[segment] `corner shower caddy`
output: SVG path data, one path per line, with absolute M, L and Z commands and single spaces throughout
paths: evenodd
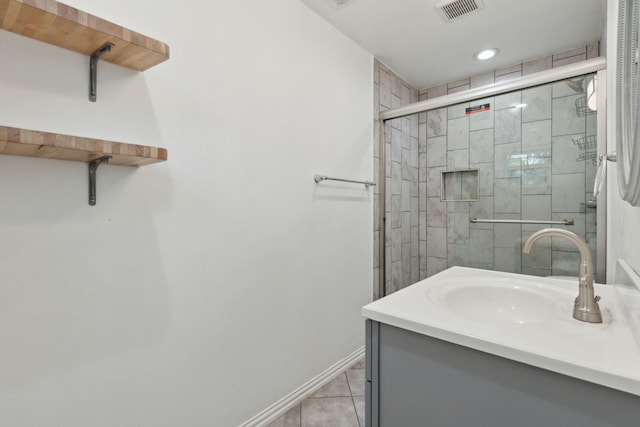
M 169 45 L 54 0 L 0 0 L 0 28 L 34 39 L 90 56 L 90 101 L 96 101 L 97 65 L 99 59 L 139 71 L 144 71 L 169 59 Z M 104 162 L 122 165 L 139 166 L 167 160 L 167 149 L 38 131 L 0 126 L 0 154 L 7 154 L 89 162 L 89 205 L 95 205 L 95 179 L 97 167 Z
M 597 158 L 597 135 L 588 135 L 588 136 L 577 138 L 572 138 L 573 144 L 577 146 L 580 152 L 576 158 L 576 162 L 584 162 L 590 159 L 594 166 L 597 166 L 598 161 Z

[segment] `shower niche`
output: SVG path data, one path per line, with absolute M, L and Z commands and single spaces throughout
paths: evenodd
M 442 172 L 441 183 L 441 201 L 448 202 L 478 201 L 479 190 L 478 169 L 471 169 L 467 170 L 458 170 Z

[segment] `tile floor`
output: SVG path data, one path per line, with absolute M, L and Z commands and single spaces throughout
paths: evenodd
M 365 409 L 365 387 L 364 360 L 361 360 L 322 388 L 273 422 L 267 427 L 365 427 L 364 417 Z

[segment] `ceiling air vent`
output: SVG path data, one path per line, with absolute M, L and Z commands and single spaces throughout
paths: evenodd
M 447 21 L 452 21 L 476 11 L 484 7 L 482 0 L 447 0 L 437 4 L 436 6 L 443 14 Z

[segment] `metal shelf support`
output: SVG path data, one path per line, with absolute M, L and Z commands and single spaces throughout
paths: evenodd
M 97 98 L 97 67 L 99 58 L 104 54 L 111 51 L 114 46 L 114 44 L 107 42 L 100 48 L 93 53 L 90 58 L 90 85 L 89 98 L 91 102 L 96 102 Z
M 102 163 L 107 163 L 111 156 L 105 156 L 89 162 L 89 206 L 96 206 L 96 188 L 97 170 L 98 166 Z

